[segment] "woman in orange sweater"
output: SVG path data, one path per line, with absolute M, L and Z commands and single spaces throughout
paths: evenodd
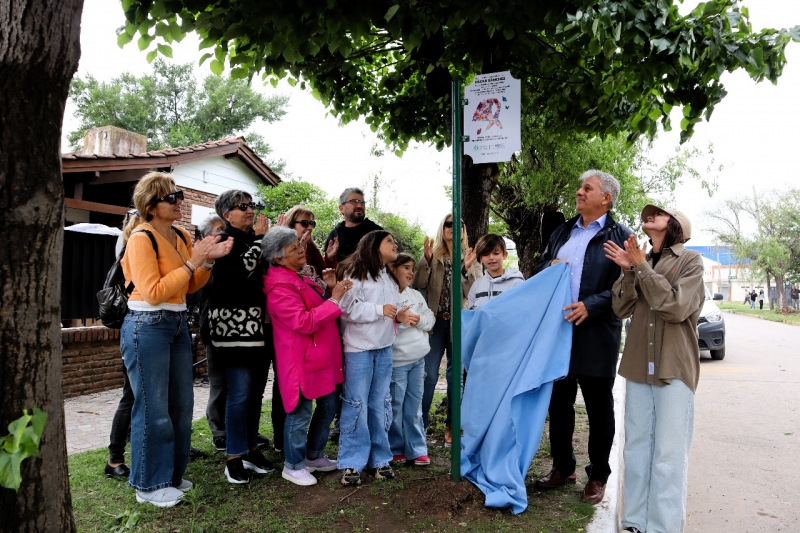
M 183 191 L 177 190 L 174 180 L 167 174 L 152 172 L 141 178 L 134 191 L 132 200 L 139 214 L 133 216 L 124 230 L 125 246 L 121 263 L 127 284 L 134 284 L 128 303 L 129 310 L 121 329 L 121 352 L 134 395 L 131 428 L 131 468 L 129 483 L 136 491 L 137 502 L 171 508 L 193 485 L 182 478 L 188 462 L 193 404 L 191 343 L 187 325 L 186 294 L 200 289 L 208 281 L 214 260 L 230 252 L 233 241 L 219 242 L 219 237 L 208 237 L 192 245 L 188 232 L 171 224 L 181 218 Z

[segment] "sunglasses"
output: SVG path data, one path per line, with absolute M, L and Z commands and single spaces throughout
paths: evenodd
M 237 209 L 244 212 L 245 210 L 246 212 L 248 208 L 255 210 L 256 210 L 258 204 L 251 202 L 249 203 L 243 203 L 237 204 L 231 207 L 230 211 L 234 210 L 232 209 Z
M 308 228 L 309 226 L 313 228 L 315 228 L 317 224 L 316 221 L 312 220 L 298 220 L 293 224 L 298 224 L 302 225 L 303 228 Z
M 446 228 L 452 228 L 453 226 L 454 225 L 452 220 L 448 221 L 446 221 L 443 223 L 443 227 Z
M 168 194 L 157 199 L 158 202 L 162 202 L 165 201 L 172 205 L 176 203 L 179 200 L 184 201 L 184 191 L 179 190 L 175 192 Z

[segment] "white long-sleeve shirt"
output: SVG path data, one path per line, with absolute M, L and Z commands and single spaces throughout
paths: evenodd
M 344 351 L 350 353 L 381 349 L 392 345 L 395 339 L 396 330 L 394 319 L 383 315 L 383 306 L 387 304 L 397 306 L 399 298 L 398 286 L 386 271 L 382 269 L 376 281 L 370 278 L 362 281 L 351 278 L 353 285 L 351 289 L 346 292 L 339 303 L 345 325 L 343 337 Z
M 394 367 L 406 365 L 417 361 L 423 357 L 430 351 L 429 332 L 434 326 L 436 319 L 435 315 L 430 309 L 421 293 L 409 287 L 399 294 L 398 310 L 406 306 L 411 306 L 408 311 L 420 317 L 419 321 L 413 328 L 403 324 L 398 324 L 397 333 L 392 350 Z

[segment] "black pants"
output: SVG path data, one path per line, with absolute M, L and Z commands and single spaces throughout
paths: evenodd
M 605 483 L 610 474 L 609 456 L 615 432 L 613 389 L 614 378 L 587 377 L 570 375 L 554 383 L 549 410 L 549 424 L 551 452 L 554 467 L 563 475 L 570 475 L 576 469 L 576 460 L 572 442 L 575 424 L 575 416 L 574 405 L 579 384 L 583 396 L 589 421 L 589 436 L 588 449 L 591 466 L 586 468 L 590 480 L 596 480 Z
M 225 376 L 225 366 L 213 355 L 213 347 L 210 342 L 206 345 L 207 367 L 209 386 L 209 394 L 207 408 L 206 412 L 208 424 L 213 437 L 222 437 L 226 436 L 225 423 L 225 413 L 227 398 L 227 384 Z
M 271 422 L 273 427 L 274 445 L 275 449 L 283 449 L 284 441 L 284 428 L 287 415 L 285 411 L 278 385 L 277 371 L 275 368 L 275 377 L 273 385 L 271 408 Z
M 134 397 L 125 366 L 121 365 L 124 379 L 123 394 L 118 405 L 117 410 L 112 421 L 112 426 L 110 435 L 109 454 L 109 463 L 124 463 L 124 454 L 126 443 L 129 439 L 131 422 L 131 413 L 134 402 Z

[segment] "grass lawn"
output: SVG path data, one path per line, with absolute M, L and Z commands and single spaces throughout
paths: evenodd
M 717 302 L 718 307 L 722 310 L 739 314 L 745 314 L 776 322 L 792 324 L 800 324 L 800 313 L 793 311 L 784 314 L 779 309 L 775 310 L 770 310 L 766 304 L 764 310 L 758 309 L 758 302 L 755 309 L 750 309 L 749 304 L 729 302 Z
M 443 407 L 432 418 L 433 431 L 427 440 L 432 463 L 429 467 L 396 466 L 396 480 L 381 483 L 362 473 L 362 487 L 341 487 L 339 472 L 319 474 L 319 484 L 312 487 L 299 487 L 281 479 L 282 455 L 270 450 L 265 455 L 276 463 L 276 471 L 247 485 L 230 485 L 224 477 L 225 456 L 211 446 L 211 435 L 205 420 L 195 421 L 192 444 L 210 456 L 190 462 L 186 476 L 195 486 L 183 503 L 168 510 L 136 503 L 134 492 L 125 481 L 107 478 L 102 474 L 108 450 L 102 449 L 69 456 L 69 469 L 74 513 L 79 531 L 159 531 L 196 533 L 281 532 L 438 532 L 461 531 L 494 533 L 523 531 L 546 532 L 582 532 L 593 515 L 594 507 L 579 500 L 580 491 L 587 478 L 581 467 L 588 462 L 586 451 L 588 427 L 583 406 L 576 406 L 577 415 L 575 441 L 579 479 L 577 484 L 546 492 L 537 491 L 533 486 L 535 479 L 547 473 L 551 464 L 546 438 L 533 463 L 527 477 L 529 506 L 526 512 L 514 517 L 508 510 L 485 509 L 483 494 L 468 481 L 451 482 L 449 450 L 443 447 Z M 337 445 L 328 443 L 328 456 L 336 457 Z M 272 437 L 271 427 L 264 423 L 261 433 Z M 266 408 L 261 421 L 270 420 Z

